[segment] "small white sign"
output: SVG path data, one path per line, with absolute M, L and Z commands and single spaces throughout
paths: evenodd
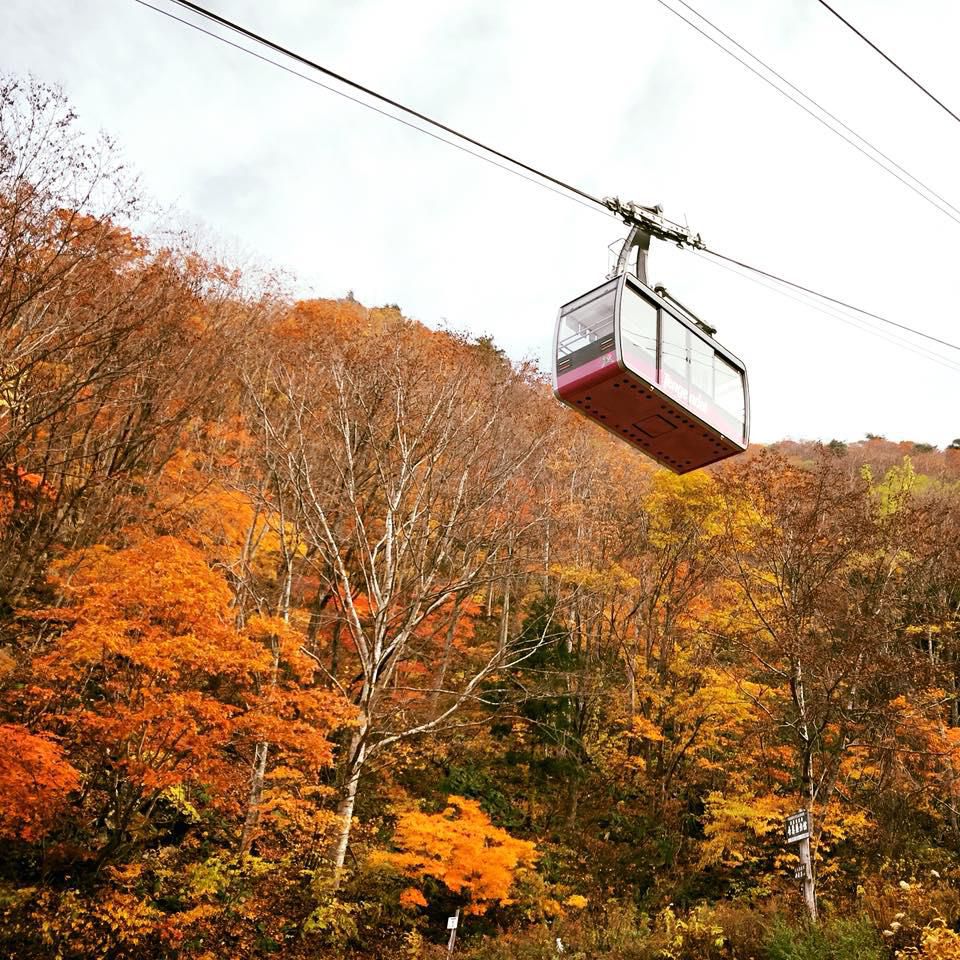
M 448 917 L 447 924 L 447 929 L 452 930 L 457 929 L 458 925 L 458 916 L 452 916 Z
M 808 811 L 802 810 L 788 817 L 786 824 L 786 841 L 788 844 L 800 841 L 809 838 L 811 834 Z

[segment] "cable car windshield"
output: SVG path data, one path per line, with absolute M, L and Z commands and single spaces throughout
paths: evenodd
M 575 353 L 592 344 L 598 343 L 613 334 L 617 283 L 613 282 L 601 286 L 561 309 L 560 329 L 557 351 L 559 357 Z

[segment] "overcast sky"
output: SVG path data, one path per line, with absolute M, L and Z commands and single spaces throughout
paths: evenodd
M 842 142 L 653 0 L 595 3 L 522 0 L 208 0 L 207 6 L 339 71 L 595 194 L 664 205 L 666 215 L 688 223 L 713 248 L 952 341 L 960 340 L 956 289 L 960 227 Z M 87 129 L 104 129 L 118 140 L 152 198 L 185 212 L 242 253 L 291 271 L 300 292 L 321 296 L 354 295 L 368 304 L 396 303 L 423 322 L 490 334 L 512 355 L 547 362 L 557 307 L 605 278 L 608 245 L 626 233 L 618 222 L 433 140 L 126 0 L 4 0 L 0 68 L 62 84 Z M 746 361 L 750 373 L 754 441 L 785 438 L 860 439 L 867 432 L 943 445 L 960 435 L 959 372 L 917 354 L 912 348 L 826 316 L 677 248 L 655 242 L 649 274 L 720 330 L 717 339 Z M 813 0 L 693 0 L 693 5 L 947 199 L 960 206 L 960 128 Z M 947 0 L 835 0 L 835 7 L 960 113 L 960 72 L 956 67 L 960 4 Z M 939 354 L 960 365 L 960 353 L 937 347 Z

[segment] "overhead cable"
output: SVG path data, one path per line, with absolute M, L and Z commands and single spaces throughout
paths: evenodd
M 198 31 L 231 47 L 345 98 L 480 159 L 493 163 L 500 168 L 606 214 L 623 217 L 624 210 L 634 205 L 624 205 L 613 198 L 603 199 L 482 143 L 418 111 L 347 78 L 250 30 L 232 22 L 188 0 L 170 0 L 179 6 L 324 75 L 351 89 L 416 119 L 420 123 L 414 123 L 336 87 L 319 81 L 200 25 L 144 0 L 134 0 L 140 5 Z M 716 258 L 844 308 L 959 352 L 960 346 L 812 289 L 708 248 L 699 238 L 692 236 L 685 244 Z M 426 124 L 464 143 L 459 143 L 421 125 Z M 711 37 L 691 23 L 700 32 L 716 43 Z M 648 208 L 635 208 L 640 212 Z
M 960 351 L 960 344 L 952 343 L 890 319 L 881 315 L 817 291 L 809 287 L 707 248 L 703 248 L 705 252 L 718 259 L 745 269 L 787 286 L 817 297 L 822 300 L 866 316 L 890 326 L 894 327 L 951 349 Z
M 816 0 L 826 9 L 845 25 L 909 81 L 955 120 L 960 122 L 960 117 L 942 101 L 868 38 L 855 26 L 825 0 Z
M 170 0 L 179 6 L 207 20 L 246 38 L 325 76 L 348 88 L 401 112 L 463 142 L 457 143 L 374 105 L 333 86 L 320 82 L 237 43 L 194 22 L 177 16 L 169 11 L 144 0 L 134 0 L 139 4 L 243 52 L 385 116 L 483 160 L 554 189 L 558 188 L 593 209 L 605 210 L 602 200 L 575 186 L 534 168 L 443 123 L 346 77 L 304 56 L 189 0 Z M 482 151 L 478 153 L 462 144 L 467 144 Z
M 751 282 L 814 311 L 833 318 L 854 328 L 960 374 L 960 361 L 953 361 L 944 355 L 895 333 L 888 333 L 883 328 L 864 317 L 858 316 L 859 311 L 852 311 L 830 306 L 819 301 L 818 296 L 792 292 L 794 288 L 786 287 L 775 282 L 767 282 L 764 277 L 750 270 L 741 270 L 720 259 L 712 259 L 707 255 L 708 251 L 695 251 L 696 255 L 707 262 L 736 276 Z
M 718 34 L 731 43 L 797 94 L 814 106 L 815 110 L 781 87 L 770 78 L 664 0 L 655 0 L 659 5 L 666 9 L 797 106 L 822 125 L 848 143 L 878 166 L 948 217 L 960 224 L 960 209 L 919 179 L 824 107 L 768 64 L 745 47 L 684 0 L 676 0 Z M 825 117 L 839 125 L 842 129 L 833 126 Z

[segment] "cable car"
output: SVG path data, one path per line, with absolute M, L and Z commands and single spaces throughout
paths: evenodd
M 745 364 L 713 339 L 713 330 L 660 287 L 653 289 L 646 283 L 645 257 L 649 236 L 638 249 L 638 277 L 623 269 L 625 257 L 621 252 L 619 274 L 560 308 L 554 339 L 554 391 L 556 398 L 677 474 L 683 474 L 744 452 L 749 436 L 749 393 Z

